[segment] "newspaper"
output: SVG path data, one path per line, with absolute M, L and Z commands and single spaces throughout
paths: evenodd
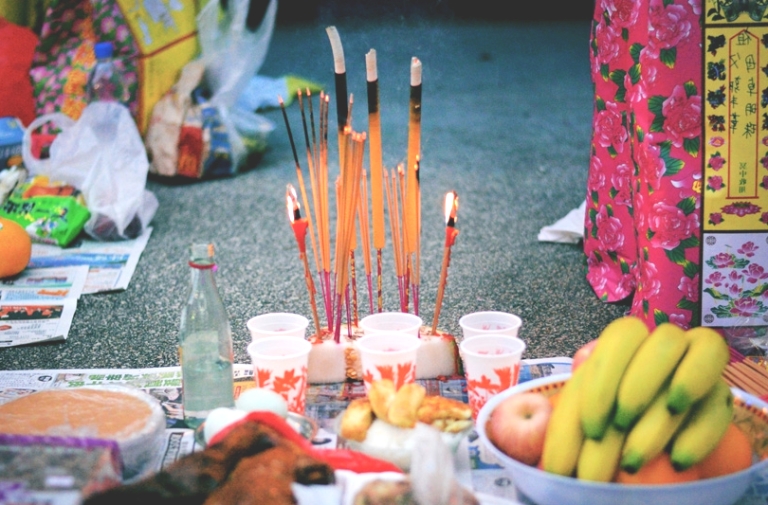
M 152 228 L 148 227 L 143 234 L 135 239 L 110 242 L 106 242 L 84 239 L 66 248 L 48 244 L 33 243 L 31 259 L 28 268 L 56 267 L 80 265 L 87 265 L 89 269 L 85 285 L 83 289 L 83 294 L 89 294 L 123 290 L 127 288 L 135 270 L 141 254 L 145 248 L 151 234 Z
M 137 369 L 85 369 L 8 371 L 0 372 L 0 404 L 40 390 L 55 388 L 72 388 L 90 385 L 124 384 L 139 387 L 159 400 L 166 414 L 166 435 L 163 445 L 158 448 L 157 466 L 148 471 L 156 472 L 188 454 L 202 449 L 199 435 L 184 425 L 181 407 L 182 393 L 180 367 Z M 457 480 L 475 492 L 532 505 L 526 497 L 518 496 L 509 474 L 483 447 L 474 430 L 459 447 L 454 460 Z M 361 381 L 326 384 L 310 384 L 307 395 L 306 417 L 312 418 L 320 428 L 312 443 L 319 447 L 334 448 L 339 444 L 332 427 L 334 418 L 340 414 L 351 400 L 366 394 Z M 520 382 L 553 375 L 570 372 L 572 360 L 566 357 L 538 359 L 524 359 L 520 374 Z M 428 392 L 466 401 L 466 384 L 462 377 L 419 380 Z M 763 472 L 736 505 L 768 505 L 768 472 Z M 251 364 L 235 364 L 234 369 L 235 395 L 255 386 Z
M 77 301 L 83 290 L 88 272 L 88 266 L 75 266 L 52 268 L 27 268 L 21 275 L 0 282 L 0 347 L 8 347 L 35 343 L 57 341 L 66 339 L 75 312 Z

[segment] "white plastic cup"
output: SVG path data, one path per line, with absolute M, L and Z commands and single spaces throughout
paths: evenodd
M 487 335 L 478 335 L 462 341 L 458 346 L 463 363 L 467 386 L 468 398 L 472 411 L 473 418 L 476 419 L 480 410 L 490 398 L 502 391 L 518 384 L 522 355 L 527 345 L 518 337 L 500 334 L 489 334 Z
M 370 389 L 372 382 L 383 379 L 391 379 L 398 390 L 403 384 L 416 382 L 416 367 L 417 351 L 421 343 L 418 337 L 401 332 L 367 334 L 354 342 L 359 353 L 363 379 L 366 391 Z
M 275 337 L 266 337 L 255 340 L 248 345 L 247 350 L 251 358 L 254 370 L 254 378 L 256 387 L 266 388 L 277 392 L 286 400 L 289 411 L 302 415 L 305 411 L 306 395 L 308 380 L 308 360 L 312 345 L 309 341 L 297 338 Z
M 250 318 L 246 324 L 253 340 L 268 337 L 274 337 L 278 336 L 306 338 L 306 330 L 310 321 L 305 317 L 297 314 L 289 313 L 267 313 Z
M 522 324 L 522 320 L 519 316 L 509 313 L 497 311 L 482 311 L 465 315 L 460 318 L 459 323 L 462 330 L 463 339 L 486 334 L 503 334 L 517 337 Z
M 403 332 L 418 337 L 420 329 L 423 323 L 422 319 L 418 316 L 414 314 L 402 312 L 383 312 L 371 314 L 363 318 L 359 321 L 359 326 L 365 335 L 383 332 Z

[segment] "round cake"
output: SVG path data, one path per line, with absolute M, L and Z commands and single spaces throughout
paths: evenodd
M 0 405 L 0 431 L 7 434 L 45 436 L 89 438 L 113 440 L 118 443 L 123 464 L 123 477 L 129 479 L 142 473 L 156 461 L 158 449 L 165 431 L 165 417 L 159 402 L 151 396 L 136 388 L 125 386 L 95 386 L 70 389 L 55 389 L 39 391 Z

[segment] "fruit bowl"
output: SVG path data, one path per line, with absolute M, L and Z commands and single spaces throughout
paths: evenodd
M 734 421 L 750 438 L 753 448 L 753 465 L 742 471 L 719 477 L 677 484 L 645 485 L 591 482 L 549 473 L 517 461 L 509 457 L 491 443 L 486 432 L 486 425 L 493 410 L 508 397 L 528 391 L 540 392 L 548 396 L 555 394 L 569 378 L 571 374 L 560 374 L 524 382 L 506 390 L 490 399 L 478 414 L 476 429 L 482 444 L 509 473 L 517 490 L 538 505 L 701 505 L 733 505 L 744 495 L 757 475 L 768 472 L 768 403 L 736 388 L 731 388 L 734 395 Z

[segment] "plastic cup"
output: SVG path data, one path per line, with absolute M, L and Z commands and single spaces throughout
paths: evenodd
M 391 379 L 398 390 L 403 384 L 416 382 L 416 365 L 417 351 L 421 343 L 418 337 L 402 332 L 390 332 L 388 333 L 375 333 L 371 335 L 365 335 L 354 342 L 359 353 L 364 383 L 366 390 L 370 389 L 372 382 L 383 379 Z
M 309 320 L 305 317 L 297 314 L 287 313 L 267 313 L 250 318 L 246 324 L 253 340 L 268 337 L 277 337 L 275 336 L 305 338 Z
M 502 391 L 518 384 L 522 355 L 526 347 L 525 342 L 514 336 L 499 334 L 477 335 L 458 344 L 460 353 L 463 362 L 466 379 L 469 404 L 472 409 L 473 418 L 476 419 L 480 410 L 490 398 Z
M 248 345 L 247 350 L 253 363 L 255 383 L 256 387 L 270 389 L 280 394 L 286 401 L 289 411 L 302 415 L 305 411 L 306 393 L 308 381 L 308 359 L 312 345 L 309 341 L 297 338 L 275 337 L 266 337 L 255 340 Z
M 413 314 L 401 312 L 382 312 L 369 315 L 359 321 L 359 326 L 365 335 L 382 332 L 403 332 L 418 337 L 420 328 L 423 323 L 422 319 L 418 316 Z
M 459 323 L 462 330 L 463 339 L 486 334 L 503 334 L 511 336 L 518 336 L 518 332 L 522 325 L 522 319 L 518 316 L 510 313 L 495 311 L 483 311 L 465 315 L 460 318 Z

